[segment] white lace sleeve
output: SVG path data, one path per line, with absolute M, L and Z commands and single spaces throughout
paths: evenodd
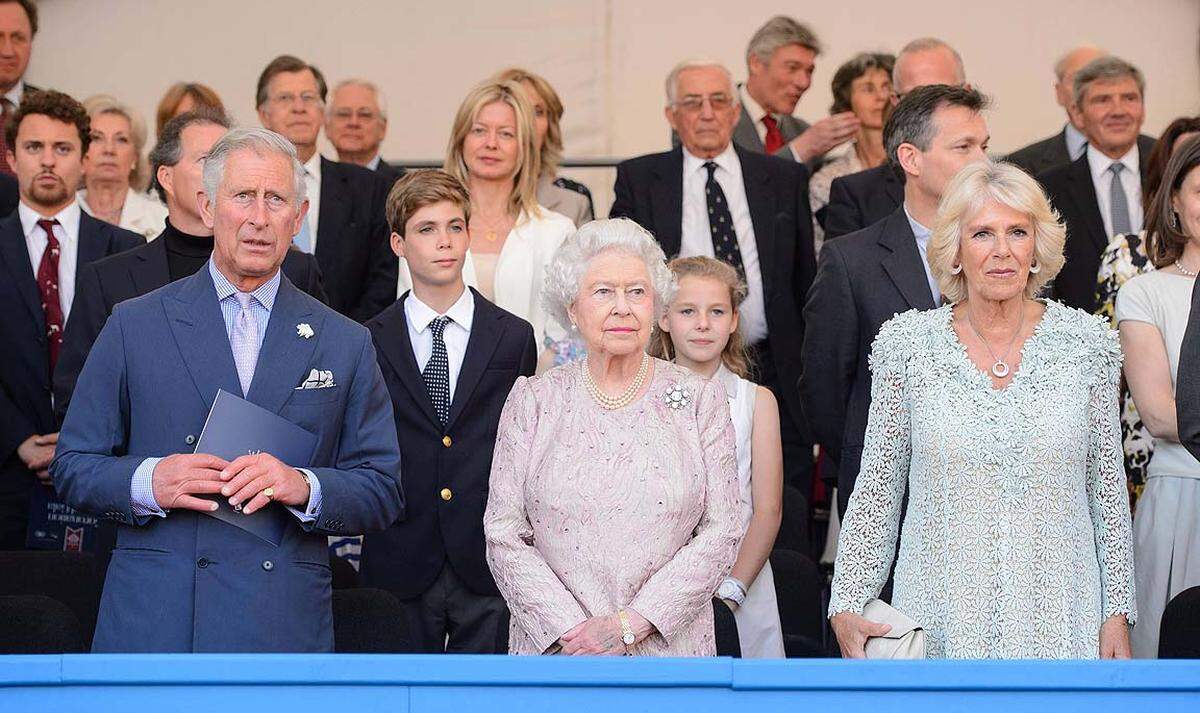
M 866 603 L 877 596 L 886 581 L 894 553 L 911 456 L 910 431 L 910 410 L 906 392 L 907 345 L 912 342 L 905 328 L 906 319 L 902 316 L 886 323 L 875 340 L 870 357 L 872 376 L 871 400 L 864 442 L 862 465 L 848 506 L 840 536 L 828 613 L 832 616 L 843 611 L 861 612 Z
M 1089 413 L 1090 434 L 1087 464 L 1087 494 L 1095 533 L 1101 576 L 1102 610 L 1104 618 L 1124 613 L 1131 624 L 1136 620 L 1132 539 L 1130 511 L 1125 477 L 1119 416 L 1118 393 L 1122 357 L 1116 332 L 1103 325 L 1104 333 L 1094 352 L 1097 378 L 1090 388 Z

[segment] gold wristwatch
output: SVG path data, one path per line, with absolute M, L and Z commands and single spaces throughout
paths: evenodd
M 619 609 L 618 614 L 622 635 L 622 641 L 625 646 L 632 646 L 636 641 L 636 637 L 631 627 L 627 612 L 623 609 Z

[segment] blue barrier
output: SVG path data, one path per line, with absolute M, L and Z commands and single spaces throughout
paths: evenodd
M 834 660 L 745 661 L 726 659 L 577 659 L 561 657 L 313 655 L 68 655 L 0 657 L 0 712 L 27 713 L 42 711 L 85 713 L 152 711 L 166 713 L 257 711 L 388 713 L 547 711 L 567 713 L 650 711 L 657 713 L 720 711 L 727 713 L 937 711 L 958 710 L 1030 713 L 1037 710 L 1140 713 L 1200 710 L 1200 661 L 1052 662 L 849 662 Z

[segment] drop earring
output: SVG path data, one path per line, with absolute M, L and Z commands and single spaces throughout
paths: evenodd
M 961 264 L 954 264 L 950 270 L 951 274 L 956 275 L 960 274 L 962 272 L 962 268 Z
M 1037 264 L 1034 260 L 1029 267 L 1029 272 L 1033 274 L 1038 274 L 1041 270 L 1041 266 Z

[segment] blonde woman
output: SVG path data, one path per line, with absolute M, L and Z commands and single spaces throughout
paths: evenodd
M 872 348 L 872 394 L 862 468 L 841 529 L 829 614 L 844 656 L 863 657 L 866 638 L 885 634 L 888 626 L 866 620 L 860 613 L 884 586 L 901 531 L 892 605 L 926 628 L 929 656 L 951 658 L 1129 658 L 1129 626 L 1135 619 L 1132 540 L 1117 407 L 1121 355 L 1116 336 L 1103 319 L 1033 296 L 1062 269 L 1065 231 L 1037 183 L 1014 165 L 985 162 L 964 167 L 947 186 L 928 247 L 929 265 L 948 304 L 932 311 L 903 313 L 884 324 Z
M 549 209 L 567 216 L 578 226 L 590 221 L 595 217 L 591 192 L 585 185 L 556 175 L 563 152 L 563 140 L 560 122 L 564 112 L 564 106 L 557 92 L 544 78 L 520 68 L 510 68 L 497 75 L 497 81 L 512 81 L 518 83 L 525 92 L 533 110 L 533 117 L 536 139 L 535 143 L 540 157 L 540 173 L 537 188 L 537 197 L 540 204 Z
M 84 188 L 77 193 L 80 206 L 92 216 L 109 223 L 135 232 L 150 240 L 163 232 L 168 211 L 162 203 L 144 192 L 147 184 L 148 164 L 143 155 L 147 134 L 143 118 L 129 107 L 109 95 L 96 95 L 83 102 L 91 120 L 91 137 L 88 151 L 84 158 Z
M 564 239 L 575 229 L 569 218 L 538 205 L 536 194 L 539 171 L 531 108 L 523 90 L 517 83 L 488 81 L 473 88 L 459 107 L 452 129 L 444 169 L 468 187 L 471 200 L 469 231 L 471 239 L 463 270 L 464 281 L 498 306 L 532 323 L 539 348 L 545 345 L 549 328 L 551 342 L 566 335 L 550 325 L 540 298 L 547 263 Z M 400 259 L 398 296 L 411 288 L 411 277 L 404 259 Z

